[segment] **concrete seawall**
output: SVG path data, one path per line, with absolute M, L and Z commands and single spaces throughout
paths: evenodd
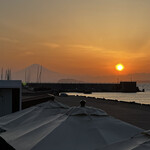
M 30 89 L 31 88 L 36 91 L 41 90 L 49 90 L 57 92 L 139 92 L 139 90 L 136 84 L 136 82 L 121 82 L 119 83 L 27 83 L 27 85 Z

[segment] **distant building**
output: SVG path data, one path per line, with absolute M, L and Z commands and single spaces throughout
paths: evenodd
M 139 89 L 137 88 L 136 83 L 137 82 L 120 82 L 120 91 L 125 92 L 138 92 Z
M 21 110 L 22 94 L 21 89 L 22 91 L 22 85 L 20 80 L 0 80 L 0 117 L 17 111 Z

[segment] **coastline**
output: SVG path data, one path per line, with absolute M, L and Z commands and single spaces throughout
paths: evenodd
M 122 101 L 99 98 L 82 96 L 71 96 L 61 97 L 57 96 L 56 95 L 55 100 L 72 107 L 73 106 L 79 106 L 81 100 L 85 100 L 86 102 L 86 106 L 98 108 L 103 110 L 109 114 L 109 115 L 118 119 L 126 122 L 141 128 L 148 130 L 150 127 L 150 118 L 149 120 L 150 112 L 150 105 L 148 104 L 141 104 L 133 102 L 126 102 Z

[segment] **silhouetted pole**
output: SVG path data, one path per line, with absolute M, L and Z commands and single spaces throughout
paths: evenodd
M 1 80 L 3 80 L 3 67 L 1 70 Z

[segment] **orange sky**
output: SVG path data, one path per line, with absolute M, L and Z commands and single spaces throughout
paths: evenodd
M 125 68 L 121 74 L 144 73 L 150 73 L 149 67 L 150 63 L 149 56 L 150 58 L 150 0 L 128 0 L 124 1 L 116 0 L 51 0 L 33 0 L 29 1 L 25 0 L 17 1 L 19 0 L 6 0 L 0 2 L 0 67 L 9 67 L 15 70 L 21 69 L 35 63 L 41 64 L 51 70 L 63 73 L 75 74 L 100 75 L 106 75 L 117 74 L 114 66 L 118 63 L 124 64 Z

